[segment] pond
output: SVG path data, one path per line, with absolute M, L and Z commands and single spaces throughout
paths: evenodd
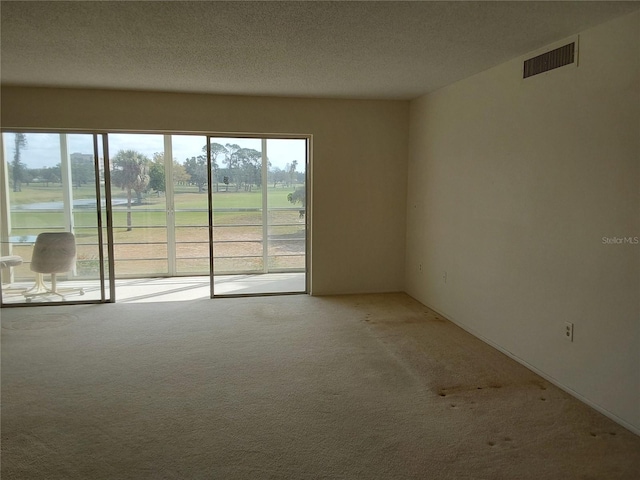
M 12 211 L 23 210 L 63 210 L 64 206 L 63 201 L 52 201 L 50 202 L 41 202 L 17 205 L 12 208 Z M 96 199 L 75 199 L 73 202 L 73 209 L 87 209 L 96 207 Z M 126 205 L 127 201 L 123 198 L 112 198 L 112 206 L 121 205 Z M 106 204 L 104 199 L 101 202 L 102 207 L 104 208 Z

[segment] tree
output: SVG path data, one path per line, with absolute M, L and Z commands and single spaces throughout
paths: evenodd
M 183 165 L 179 163 L 174 159 L 173 162 L 173 179 L 174 185 L 185 184 L 189 182 L 190 178 L 189 174 L 186 171 Z
M 225 160 L 227 164 L 228 168 L 228 172 L 227 179 L 225 182 L 226 186 L 226 191 L 228 191 L 228 184 L 234 180 L 234 172 L 238 166 L 238 156 L 237 152 L 241 149 L 239 145 L 235 144 L 226 144 L 225 147 L 226 147 Z M 238 191 L 239 186 L 236 178 L 236 191 Z
M 60 182 L 61 177 L 59 167 L 48 167 L 48 168 L 43 169 L 42 179 L 46 182 L 46 186 L 49 186 L 50 181 L 52 183 Z
M 295 189 L 296 171 L 298 161 L 294 159 L 289 168 L 289 172 L 290 180 L 291 184 L 294 185 L 294 191 Z
M 160 192 L 165 192 L 166 190 L 165 161 L 164 153 L 156 152 L 153 156 L 152 162 L 149 168 L 149 188 L 156 191 L 157 195 L 160 196 Z
M 166 190 L 165 174 L 164 165 L 159 163 L 152 163 L 149 168 L 149 188 L 156 191 L 157 195 L 160 196 L 160 192 L 165 192 Z
M 26 168 L 23 165 L 21 176 L 21 182 L 22 184 L 26 183 L 28 187 L 32 181 L 33 182 L 35 179 L 32 169 Z
M 44 183 L 48 187 L 50 183 L 55 183 L 60 182 L 60 163 L 55 167 L 47 167 L 31 169 L 26 169 L 23 179 L 27 184 L 30 181 L 36 181 L 40 183 Z
M 261 162 L 262 156 L 261 152 L 254 149 L 246 148 L 242 148 L 236 152 L 245 183 L 244 187 L 245 191 L 251 191 L 252 184 L 253 185 L 261 186 Z
M 295 189 L 292 193 L 287 194 L 287 200 L 294 205 L 300 203 L 304 208 L 306 204 L 306 190 L 304 186 Z
M 217 174 L 219 170 L 219 165 L 217 162 L 218 157 L 222 155 L 224 156 L 228 153 L 226 148 L 222 145 L 217 143 L 211 143 L 210 152 L 211 150 L 211 159 L 212 175 L 212 179 L 214 179 L 216 186 L 216 193 L 218 190 L 218 181 Z M 205 154 L 207 150 L 206 144 L 202 149 Z
M 111 173 L 111 180 L 112 184 L 123 189 L 127 192 L 127 231 L 132 231 L 131 210 L 132 191 L 136 191 L 138 203 L 142 202 L 142 193 L 147 189 L 150 179 L 148 172 L 150 160 L 142 154 L 133 150 L 120 150 L 115 156 L 112 161 L 113 169 Z
M 305 185 L 299 188 L 295 188 L 293 192 L 287 195 L 287 200 L 294 205 L 299 203 L 302 205 L 302 209 L 299 212 L 300 219 L 304 217 L 306 206 L 306 190 Z
M 270 176 L 270 180 L 273 184 L 273 187 L 276 188 L 278 183 L 282 183 L 283 185 L 286 180 L 287 174 L 288 173 L 278 167 L 274 167 L 273 169 L 269 171 Z
M 84 184 L 94 181 L 95 175 L 93 155 L 89 154 L 74 153 L 70 155 L 72 180 L 77 188 L 81 187 Z
M 27 142 L 26 135 L 23 133 L 16 133 L 14 139 L 14 146 L 15 148 L 14 159 L 12 163 L 13 187 L 14 192 L 21 192 L 21 184 L 24 179 L 24 174 L 27 166 L 21 161 L 21 149 L 26 148 Z
M 223 145 L 216 143 L 211 143 L 211 157 L 213 168 L 216 169 L 218 168 L 217 159 L 220 155 L 224 155 L 227 153 L 227 149 Z M 206 152 L 206 147 L 207 146 L 203 147 L 203 152 Z
M 184 167 L 186 171 L 190 176 L 190 182 L 198 186 L 198 193 L 202 193 L 204 191 L 204 187 L 207 183 L 207 161 L 206 156 L 200 155 L 197 157 L 192 157 L 184 161 Z

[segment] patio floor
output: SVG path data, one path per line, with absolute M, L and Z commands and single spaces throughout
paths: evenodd
M 128 279 L 116 280 L 116 303 L 183 301 L 210 298 L 209 276 L 197 276 L 195 277 L 171 277 Z M 306 289 L 304 272 L 295 273 L 249 274 L 241 275 L 223 275 L 214 277 L 214 295 L 257 295 L 275 293 L 304 293 Z M 100 287 L 98 281 L 58 281 L 58 290 L 63 293 L 66 301 L 71 302 L 100 299 Z M 5 305 L 62 301 L 60 297 L 50 294 L 37 295 L 31 299 L 26 299 L 22 292 L 33 286 L 33 282 L 19 282 L 3 288 L 2 298 Z M 44 284 L 51 285 L 47 276 Z M 83 290 L 83 295 L 79 289 Z

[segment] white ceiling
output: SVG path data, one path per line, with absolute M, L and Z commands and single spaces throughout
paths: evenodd
M 4 85 L 23 85 L 291 96 L 409 99 L 431 91 L 639 8 L 640 2 L 420 2 L 213 2 L 209 1 L 181 2 L 13 2 L 1 1 L 1 80 Z

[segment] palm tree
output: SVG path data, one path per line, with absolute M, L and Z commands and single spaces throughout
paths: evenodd
M 131 212 L 132 196 L 132 191 L 136 191 L 138 203 L 142 202 L 142 193 L 146 190 L 150 180 L 148 171 L 150 162 L 149 158 L 140 153 L 133 150 L 120 150 L 113 158 L 112 162 L 111 183 L 116 186 L 120 187 L 127 192 L 127 232 L 132 230 Z
M 15 151 L 13 163 L 12 167 L 13 185 L 13 191 L 17 192 L 21 191 L 21 183 L 23 179 L 23 173 L 25 169 L 25 164 L 21 162 L 21 154 L 20 156 L 21 149 L 26 147 L 27 143 L 26 135 L 23 133 L 15 133 Z

